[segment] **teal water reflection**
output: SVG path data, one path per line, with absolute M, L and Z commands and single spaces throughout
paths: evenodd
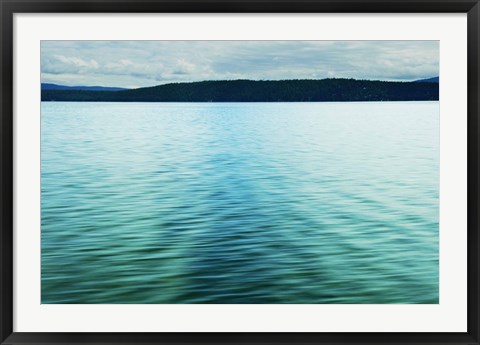
M 42 102 L 42 174 L 42 303 L 438 303 L 439 102 L 328 103 L 72 103 Z

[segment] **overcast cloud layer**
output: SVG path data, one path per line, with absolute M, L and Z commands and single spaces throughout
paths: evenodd
M 261 80 L 346 78 L 406 81 L 439 76 L 439 45 L 437 41 L 43 41 L 41 45 L 41 78 L 43 83 L 53 83 L 73 86 L 82 85 L 115 86 L 128 88 L 150 86 L 174 82 L 185 82 L 205 80 L 220 80 L 243 79 Z

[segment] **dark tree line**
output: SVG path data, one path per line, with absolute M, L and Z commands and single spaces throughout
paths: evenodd
M 322 80 L 292 80 L 270 81 L 237 80 L 225 81 L 207 81 L 187 83 L 175 83 L 143 88 L 111 92 L 103 91 L 68 90 L 42 90 L 42 101 L 75 101 L 136 102 L 313 102 L 372 101 L 426 101 L 439 99 L 439 84 L 423 82 L 399 82 L 373 81 L 349 79 L 324 79 Z

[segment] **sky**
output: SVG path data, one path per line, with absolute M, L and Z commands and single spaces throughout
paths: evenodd
M 434 41 L 41 41 L 41 83 L 52 83 L 71 86 L 110 86 L 132 88 L 151 86 L 175 82 L 187 82 L 207 80 L 224 80 L 241 79 L 264 80 L 346 78 L 379 80 L 408 81 L 439 76 L 439 41 Z

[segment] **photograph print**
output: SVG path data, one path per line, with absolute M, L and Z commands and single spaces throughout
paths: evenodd
M 439 304 L 439 41 L 41 41 L 41 304 Z

